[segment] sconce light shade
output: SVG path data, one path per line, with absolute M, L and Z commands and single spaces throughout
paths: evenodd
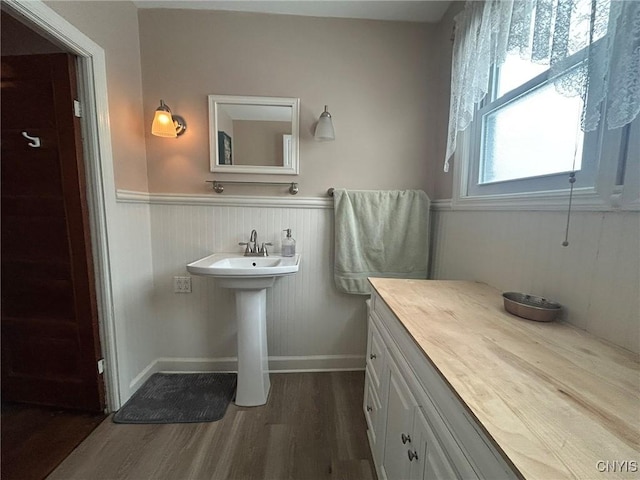
M 176 115 L 172 115 L 170 108 L 160 99 L 160 105 L 155 112 L 151 133 L 156 136 L 171 138 L 175 138 L 183 134 L 186 129 L 186 123 L 182 117 Z
M 327 109 L 326 104 L 324 111 L 321 115 L 316 126 L 314 137 L 317 141 L 331 141 L 335 140 L 335 133 L 334 128 L 332 122 L 331 116 Z

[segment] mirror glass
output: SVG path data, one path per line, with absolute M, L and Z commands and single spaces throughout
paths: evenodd
M 298 148 L 299 137 L 298 132 L 299 98 L 209 95 L 210 151 L 211 172 L 267 174 L 284 174 L 297 175 L 299 171 Z

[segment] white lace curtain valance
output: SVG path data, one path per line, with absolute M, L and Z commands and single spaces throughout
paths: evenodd
M 526 1 L 488 0 L 483 2 L 468 1 L 463 11 L 455 17 L 455 35 L 452 63 L 451 94 L 447 145 L 444 170 L 448 172 L 450 159 L 455 151 L 457 134 L 471 123 L 478 104 L 488 93 L 491 71 L 494 65 L 499 66 L 505 61 L 507 54 L 516 53 L 522 58 L 537 63 L 550 65 L 551 76 L 566 71 L 568 59 L 576 54 L 584 55 L 584 61 L 569 74 L 562 75 L 554 81 L 557 91 L 564 95 L 580 95 L 583 99 L 582 127 L 584 131 L 594 130 L 599 126 L 602 103 L 607 101 L 606 120 L 608 129 L 618 128 L 631 122 L 640 113 L 640 0 L 534 0 Z

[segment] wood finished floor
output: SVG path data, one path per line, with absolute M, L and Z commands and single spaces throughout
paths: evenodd
M 264 407 L 242 408 L 231 404 L 222 420 L 213 423 L 154 425 L 131 425 L 115 424 L 108 418 L 49 476 L 48 480 L 93 479 L 177 480 L 186 479 L 282 479 L 303 480 L 324 479 L 363 480 L 376 479 L 369 448 L 362 405 L 364 384 L 364 372 L 310 373 L 272 374 L 270 399 Z
M 105 415 L 71 411 L 50 407 L 43 407 L 12 403 L 2 403 L 1 424 L 1 453 L 0 476 L 1 480 L 42 480 L 54 469 L 105 419 Z

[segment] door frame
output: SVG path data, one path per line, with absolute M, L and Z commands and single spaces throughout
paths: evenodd
M 113 223 L 116 201 L 108 107 L 106 63 L 104 50 L 97 44 L 40 0 L 3 0 L 3 9 L 68 52 L 78 57 L 78 91 L 83 110 L 81 121 L 87 186 L 91 242 L 92 242 L 101 344 L 105 365 L 104 379 L 106 392 L 106 407 L 108 412 L 120 409 L 121 403 L 119 383 L 118 350 L 116 343 L 116 331 L 109 246 L 115 227 Z

